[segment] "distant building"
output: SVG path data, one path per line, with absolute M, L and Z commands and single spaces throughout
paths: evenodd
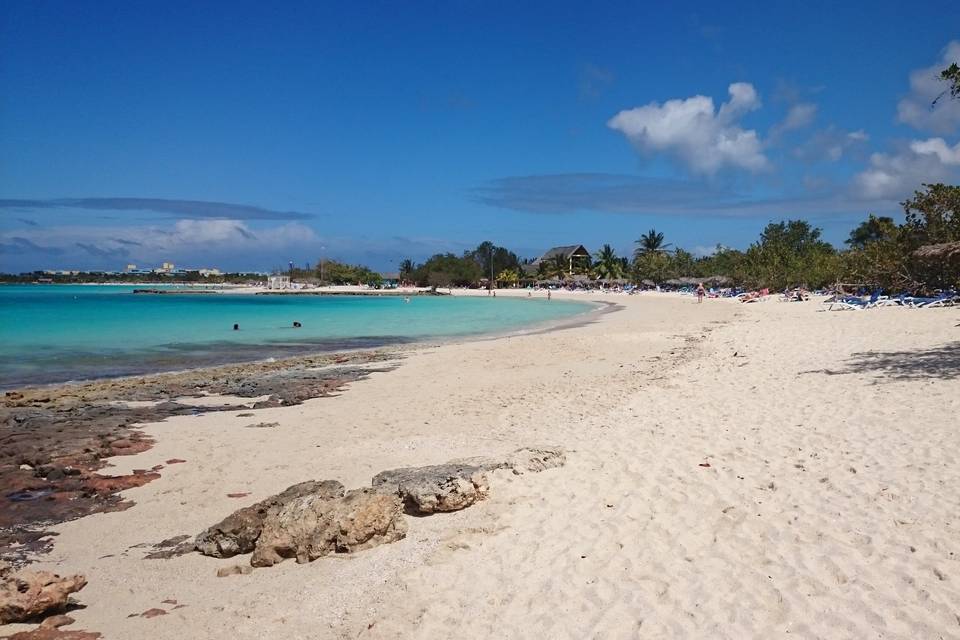
M 267 289 L 272 290 L 285 290 L 292 289 L 290 277 L 287 275 L 272 275 L 267 277 Z
M 217 268 L 202 268 L 197 270 L 199 274 L 203 277 L 218 276 L 222 275 L 222 272 Z
M 537 275 L 541 264 L 545 263 L 549 263 L 555 260 L 557 256 L 561 256 L 567 265 L 566 273 L 569 275 L 573 273 L 575 266 L 580 265 L 584 266 L 589 265 L 591 257 L 589 251 L 582 245 L 571 245 L 567 246 L 559 246 L 550 249 L 541 256 L 528 265 L 524 265 L 523 268 L 525 275 Z
M 383 286 L 389 288 L 395 288 L 399 286 L 401 280 L 399 272 L 386 272 L 380 274 Z
M 125 270 L 127 272 L 133 272 L 137 271 L 137 265 L 131 263 L 126 265 Z

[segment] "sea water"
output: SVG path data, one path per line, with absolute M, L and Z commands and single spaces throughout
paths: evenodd
M 545 323 L 589 311 L 589 304 L 538 298 L 430 296 L 412 296 L 407 303 L 401 296 L 345 296 L 218 294 L 133 294 L 133 286 L 56 285 L 0 285 L 0 386 L 7 387 L 183 369 L 191 367 L 317 352 L 381 346 L 428 339 L 504 332 Z

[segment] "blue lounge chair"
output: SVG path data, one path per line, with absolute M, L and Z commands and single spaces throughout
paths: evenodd
M 938 296 L 934 297 L 911 297 L 906 299 L 906 303 L 913 308 L 921 308 L 942 307 L 951 306 L 960 300 L 960 296 L 955 292 L 951 291 L 942 293 Z

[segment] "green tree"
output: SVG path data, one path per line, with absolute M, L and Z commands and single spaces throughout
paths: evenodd
M 538 275 L 543 278 L 554 278 L 556 277 L 563 278 L 569 275 L 569 261 L 561 255 L 555 255 L 548 259 L 540 262 L 538 269 Z
M 424 263 L 418 266 L 412 275 L 413 280 L 419 284 L 424 284 L 430 286 L 468 286 L 475 285 L 484 274 L 483 270 L 469 255 L 457 256 L 451 253 L 433 255 Z
M 596 255 L 596 260 L 593 267 L 594 272 L 597 277 L 607 279 L 613 279 L 622 278 L 625 272 L 623 261 L 617 256 L 613 248 L 608 244 L 604 244 L 601 249 Z
M 496 279 L 498 284 L 502 284 L 511 287 L 516 285 L 520 279 L 520 272 L 516 269 L 505 269 L 498 273 Z
M 363 284 L 376 285 L 382 282 L 380 274 L 363 265 L 353 265 L 335 260 L 326 259 L 318 261 L 316 269 L 312 275 L 320 282 L 337 285 L 354 284 Z
M 650 231 L 643 235 L 635 242 L 638 246 L 634 253 L 635 258 L 648 253 L 662 252 L 668 248 L 671 244 L 664 244 L 664 234 L 651 228 Z
M 752 286 L 779 289 L 791 286 L 819 287 L 835 281 L 840 272 L 840 265 L 835 251 L 829 244 L 821 240 L 821 230 L 813 227 L 804 220 L 791 220 L 784 222 L 768 224 L 761 234 L 759 241 L 750 246 L 744 256 L 742 274 L 744 281 Z
M 410 279 L 416 267 L 412 260 L 408 259 L 403 259 L 399 264 L 399 276 L 401 280 L 405 280 Z
M 934 105 L 945 95 L 949 93 L 952 99 L 956 99 L 960 98 L 960 66 L 955 62 L 941 71 L 939 78 L 940 80 L 948 83 L 948 88 L 934 99 L 932 105 Z
M 897 235 L 898 231 L 897 226 L 893 219 L 885 216 L 877 217 L 871 214 L 868 219 L 851 231 L 848 238 L 845 243 L 854 249 L 862 249 L 869 243 L 891 238 Z
M 960 261 L 922 260 L 915 257 L 912 253 L 921 246 L 956 242 L 960 242 L 960 186 L 937 184 L 923 184 L 923 189 L 915 192 L 914 197 L 901 203 L 906 214 L 906 221 L 902 228 L 902 245 L 911 278 L 915 288 L 938 289 L 960 285 Z
M 670 256 L 663 252 L 659 251 L 650 251 L 652 252 L 643 253 L 635 257 L 634 264 L 634 275 L 637 280 L 648 279 L 658 284 L 671 277 L 672 277 L 672 264 Z
M 960 186 L 939 184 L 923 184 L 923 190 L 915 191 L 914 196 L 901 203 L 906 214 L 906 227 L 909 234 L 909 240 L 914 246 L 960 241 Z
M 691 253 L 678 247 L 670 256 L 671 260 L 671 268 L 672 274 L 676 277 L 686 277 L 695 275 L 695 258 Z
M 853 248 L 842 255 L 841 260 L 843 281 L 876 285 L 888 291 L 894 291 L 915 288 L 912 279 L 900 227 L 895 227 Z
M 521 270 L 521 262 L 517 255 L 504 247 L 498 246 L 489 241 L 484 241 L 471 251 L 465 253 L 464 258 L 472 261 L 476 264 L 483 276 L 489 278 L 491 274 L 497 274 L 505 270 Z

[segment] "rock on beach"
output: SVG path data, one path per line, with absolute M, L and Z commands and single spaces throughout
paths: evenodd
M 195 539 L 196 549 L 205 555 L 221 558 L 225 558 L 252 552 L 261 534 L 264 522 L 267 517 L 295 499 L 309 495 L 324 499 L 336 498 L 344 495 L 344 486 L 339 482 L 332 480 L 308 481 L 291 486 L 282 492 L 252 505 L 238 510 L 199 534 Z
M 349 553 L 396 541 L 405 537 L 408 528 L 401 512 L 402 505 L 398 496 L 386 495 L 370 489 L 358 489 L 347 492 L 343 497 L 327 498 L 317 493 L 298 497 L 267 517 L 250 562 L 255 567 L 273 566 L 286 558 L 295 558 L 298 563 L 305 563 L 332 553 Z
M 64 577 L 45 571 L 22 571 L 18 573 L 9 573 L 0 578 L 0 624 L 26 621 L 48 613 L 62 610 L 67 604 L 71 594 L 84 588 L 87 582 L 83 574 Z

